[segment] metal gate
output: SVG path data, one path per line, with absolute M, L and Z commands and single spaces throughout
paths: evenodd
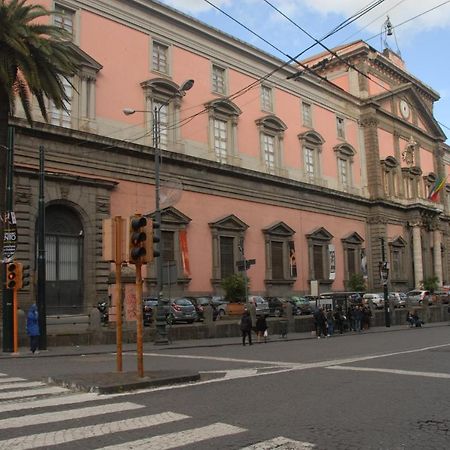
M 81 222 L 78 216 L 72 209 L 62 206 L 52 205 L 46 209 L 46 227 L 45 240 L 46 262 L 46 302 L 47 314 L 51 315 L 60 314 L 75 314 L 84 312 L 84 305 L 83 294 L 84 290 L 82 269 L 83 253 L 83 231 Z

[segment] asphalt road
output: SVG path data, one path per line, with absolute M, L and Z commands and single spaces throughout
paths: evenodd
M 448 449 L 450 445 L 450 327 L 442 326 L 382 333 L 353 334 L 340 337 L 294 341 L 273 340 L 269 343 L 243 347 L 239 345 L 181 349 L 146 347 L 144 365 L 147 370 L 188 369 L 202 372 L 202 382 L 143 390 L 138 392 L 109 395 L 73 393 L 44 385 L 25 384 L 36 382 L 44 376 L 86 372 L 115 370 L 115 356 L 111 354 L 45 358 L 41 357 L 0 360 L 0 379 L 0 449 L 51 448 L 65 449 L 136 448 L 161 450 L 166 448 L 201 449 L 306 449 Z M 136 356 L 131 352 L 124 355 L 124 370 L 136 370 Z

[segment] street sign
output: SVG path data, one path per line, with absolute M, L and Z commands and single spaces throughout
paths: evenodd
M 12 261 L 16 251 L 17 245 L 17 226 L 15 214 L 14 212 L 6 212 L 6 218 L 4 227 L 3 244 L 3 253 L 2 262 L 7 263 Z
M 251 259 L 247 260 L 237 261 L 236 264 L 238 271 L 244 271 L 249 269 L 252 264 L 253 266 L 256 262 L 256 260 L 254 259 Z

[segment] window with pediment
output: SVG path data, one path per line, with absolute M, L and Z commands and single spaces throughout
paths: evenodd
M 244 247 L 244 236 L 248 226 L 236 216 L 231 214 L 215 222 L 209 223 L 212 236 L 212 284 L 216 286 L 220 285 L 221 281 L 228 276 L 237 273 L 237 262 L 242 259 L 239 247 Z
M 421 180 L 422 170 L 416 166 L 411 167 L 402 167 L 402 175 L 404 191 L 404 195 L 406 199 L 418 199 L 421 195 Z
M 322 147 L 325 141 L 317 132 L 311 131 L 306 132 L 298 135 L 301 147 L 304 175 L 307 180 L 315 180 L 321 176 L 321 157 Z
M 333 281 L 330 276 L 331 272 L 330 268 L 331 264 L 329 246 L 333 238 L 332 234 L 328 232 L 325 228 L 322 227 L 306 235 L 308 246 L 309 278 L 311 280 L 316 280 L 322 285 L 330 285 Z
M 352 146 L 348 144 L 341 144 L 334 147 L 334 151 L 336 155 L 337 161 L 337 167 L 338 179 L 339 187 L 345 190 L 353 185 L 353 178 L 352 173 L 354 154 L 355 156 L 356 152 Z
M 265 172 L 272 174 L 279 174 L 282 168 L 283 141 L 284 137 L 284 133 L 287 127 L 283 121 L 273 115 L 269 115 L 257 120 L 256 123 L 259 131 L 260 137 L 261 161 Z
M 187 228 L 192 219 L 173 207 L 168 207 L 161 210 L 161 262 L 163 269 L 163 279 L 166 285 L 170 279 L 171 285 L 183 285 L 189 283 L 191 274 L 190 273 L 188 248 L 187 243 Z M 156 265 L 154 261 L 148 265 L 147 272 L 148 282 L 153 285 L 156 285 Z M 154 212 L 149 217 L 155 218 Z
M 214 155 L 214 159 L 218 162 L 232 164 L 235 158 L 238 154 L 237 141 L 237 128 L 238 120 L 241 110 L 231 101 L 223 99 L 219 99 L 208 103 L 204 106 L 208 110 L 209 116 L 209 134 L 210 148 Z
M 266 270 L 265 275 L 265 283 L 270 285 L 279 284 L 293 284 L 297 275 L 296 273 L 297 269 L 295 259 L 295 250 L 293 238 L 295 231 L 283 222 L 278 222 L 262 230 L 264 235 L 265 241 Z
M 406 257 L 407 259 L 406 248 L 406 241 L 402 237 L 398 237 L 389 242 L 390 264 L 390 274 L 391 280 L 394 280 L 398 282 L 407 280 L 406 272 L 407 264 Z
M 344 282 L 347 282 L 353 275 L 362 273 L 362 268 L 361 264 L 362 258 L 362 246 L 364 242 L 363 238 L 359 234 L 355 232 L 341 239 L 343 249 L 344 257 Z
M 149 145 L 153 144 L 153 124 L 154 116 L 157 115 L 159 119 L 159 144 L 160 148 L 170 150 L 178 150 L 181 145 L 180 132 L 179 127 L 175 125 L 179 123 L 180 110 L 182 97 L 180 93 L 178 85 L 170 80 L 160 78 L 156 78 L 141 83 L 141 87 L 143 88 L 145 97 L 145 120 L 147 133 L 146 137 Z
M 390 156 L 385 159 L 381 161 L 382 175 L 382 181 L 383 185 L 384 193 L 386 197 L 397 197 L 399 194 L 398 171 L 399 164 L 395 157 Z
M 438 177 L 437 176 L 434 172 L 430 172 L 427 176 L 423 176 L 423 190 L 425 194 L 424 196 L 428 199 L 432 191 Z

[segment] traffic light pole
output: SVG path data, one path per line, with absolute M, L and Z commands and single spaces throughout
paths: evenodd
M 143 287 L 142 284 L 142 277 L 141 270 L 142 266 L 140 262 L 135 263 L 136 271 L 136 330 L 137 336 L 136 340 L 137 348 L 137 367 L 138 377 L 142 378 L 144 376 L 143 353 L 143 319 L 142 296 Z
M 117 349 L 116 366 L 118 372 L 122 372 L 123 367 L 122 350 L 123 331 L 122 322 L 122 297 L 121 274 L 122 238 L 123 232 L 122 228 L 123 224 L 122 218 L 119 216 L 114 218 L 115 224 L 115 234 L 113 238 L 116 242 L 115 247 L 116 251 L 115 258 L 115 277 L 116 285 L 115 283 L 116 295 L 116 345 Z
M 385 325 L 386 327 L 390 327 L 390 311 L 388 291 L 388 273 L 386 273 L 386 276 L 381 278 L 382 284 L 383 282 L 384 303 L 385 321 Z M 385 245 L 384 238 L 381 238 L 382 261 L 383 266 L 387 265 L 386 264 L 385 253 Z M 384 267 L 381 269 L 384 270 Z

